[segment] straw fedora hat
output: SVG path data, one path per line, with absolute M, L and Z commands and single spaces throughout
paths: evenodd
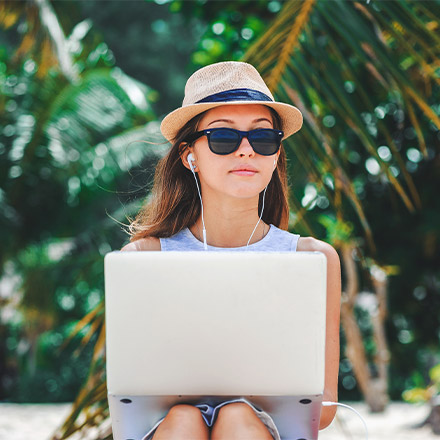
M 178 132 L 185 124 L 195 116 L 207 110 L 224 105 L 255 104 L 262 104 L 274 109 L 280 117 L 282 124 L 281 128 L 284 132 L 284 139 L 301 129 L 303 118 L 301 112 L 295 107 L 286 103 L 276 102 L 261 76 L 253 66 L 243 62 L 227 61 L 209 65 L 198 70 L 191 75 L 186 84 L 182 106 L 168 114 L 161 123 L 161 131 L 165 138 L 171 142 L 175 139 Z

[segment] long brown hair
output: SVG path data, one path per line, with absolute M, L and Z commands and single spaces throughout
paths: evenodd
M 178 133 L 168 154 L 159 161 L 156 169 L 150 202 L 142 208 L 134 221 L 130 224 L 129 229 L 132 241 L 148 237 L 165 238 L 173 235 L 185 228 L 193 225 L 199 217 L 201 212 L 200 202 L 194 177 L 191 172 L 182 163 L 181 156 L 188 146 L 184 141 L 188 135 L 197 131 L 197 126 L 204 113 L 200 113 L 185 124 Z M 289 217 L 288 194 L 285 151 L 281 145 L 280 154 L 277 162 L 277 166 L 268 185 L 265 198 L 265 205 L 262 220 L 266 223 L 287 230 Z M 281 129 L 281 122 L 277 113 L 271 107 L 274 129 Z M 260 193 L 258 210 L 261 211 L 263 191 Z

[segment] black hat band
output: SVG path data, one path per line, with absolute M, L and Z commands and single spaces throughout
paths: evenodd
M 265 94 L 257 90 L 250 89 L 244 88 L 234 89 L 221 92 L 208 96 L 196 102 L 197 103 L 217 102 L 240 101 L 267 101 L 274 102 L 271 98 Z

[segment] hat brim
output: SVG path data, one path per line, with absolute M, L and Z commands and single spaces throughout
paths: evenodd
M 228 105 L 241 105 L 258 104 L 267 106 L 275 110 L 280 117 L 284 135 L 283 140 L 298 131 L 301 127 L 303 123 L 303 117 L 300 111 L 295 107 L 289 104 L 270 101 L 229 101 L 227 102 L 203 103 L 193 104 L 178 108 L 167 115 L 162 121 L 160 128 L 163 135 L 168 141 L 173 142 L 181 128 L 190 120 L 197 115 L 203 112 L 216 107 Z

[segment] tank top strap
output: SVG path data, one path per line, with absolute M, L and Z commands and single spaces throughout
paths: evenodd
M 297 252 L 297 245 L 300 235 L 289 232 L 278 228 L 271 224 L 271 230 L 269 230 L 273 232 L 270 238 L 266 243 L 262 243 L 263 247 L 261 250 L 266 251 L 284 251 Z M 260 241 L 263 242 L 263 240 Z

